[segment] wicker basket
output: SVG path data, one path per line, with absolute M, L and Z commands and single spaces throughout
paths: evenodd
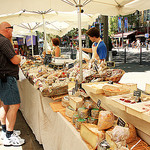
M 123 86 L 117 87 L 116 87 L 112 85 L 104 85 L 106 86 L 102 86 L 104 87 L 102 88 L 106 96 L 112 96 L 126 94 L 130 92 L 130 90 L 126 88 L 121 87 Z
M 125 74 L 125 71 L 121 69 L 120 68 L 119 71 L 120 73 L 114 76 L 106 77 L 105 76 L 105 81 L 112 81 L 118 83 L 123 75 Z M 118 69 L 113 69 L 113 71 L 117 71 Z

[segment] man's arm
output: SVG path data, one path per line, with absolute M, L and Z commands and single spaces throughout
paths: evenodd
M 92 53 L 92 48 L 82 48 L 82 51 L 89 52 L 87 53 Z M 79 50 L 79 47 L 76 49 Z
M 21 56 L 19 55 L 14 55 L 14 57 L 9 60 L 14 64 L 17 65 L 21 62 Z
M 92 48 L 82 48 L 83 51 L 87 52 L 92 53 Z

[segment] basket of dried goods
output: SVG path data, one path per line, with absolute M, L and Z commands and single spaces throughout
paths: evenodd
M 105 81 L 112 81 L 118 83 L 123 75 L 125 74 L 125 71 L 121 69 L 107 69 L 106 72 Z
M 104 87 L 102 88 L 106 96 L 112 96 L 126 94 L 130 92 L 130 90 L 126 88 L 124 88 L 121 86 L 108 85 L 104 85 L 106 86 L 102 86 Z

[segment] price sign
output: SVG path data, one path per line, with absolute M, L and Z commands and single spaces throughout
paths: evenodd
M 117 123 L 117 125 L 124 127 L 125 127 L 126 122 L 119 117 Z
M 68 69 L 75 67 L 74 66 L 74 64 L 72 63 L 68 65 Z
M 108 141 L 104 140 L 99 144 L 101 148 L 102 149 L 106 149 L 106 150 L 110 148 L 110 145 L 106 142 Z
M 101 101 L 102 100 L 98 99 L 97 104 L 98 107 L 100 107 L 101 103 Z
M 67 78 L 69 78 L 69 73 L 67 73 Z
M 115 62 L 113 61 L 108 61 L 106 62 L 107 66 L 108 67 L 115 67 Z
M 85 63 L 87 62 L 84 60 L 82 60 L 83 65 Z
M 141 96 L 141 91 L 134 91 L 133 95 L 139 97 Z
M 76 81 L 75 86 L 75 91 L 78 91 L 79 86 L 78 85 L 78 81 Z
M 76 94 L 75 93 L 75 88 L 73 88 L 72 91 L 72 95 Z

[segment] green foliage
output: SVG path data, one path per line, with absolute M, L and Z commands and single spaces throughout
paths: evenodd
M 124 16 L 119 16 L 124 18 L 125 17 L 129 18 L 128 19 L 128 31 L 130 31 L 138 29 L 140 26 L 140 22 L 141 12 L 137 11 L 135 13 Z M 110 25 L 109 30 L 109 34 L 110 36 L 117 33 L 118 31 L 118 16 L 113 16 L 115 17 L 109 17 L 109 27 Z
M 109 26 L 110 24 L 109 31 L 109 35 L 116 34 L 118 29 L 118 16 L 113 16 L 115 17 L 109 17 Z

